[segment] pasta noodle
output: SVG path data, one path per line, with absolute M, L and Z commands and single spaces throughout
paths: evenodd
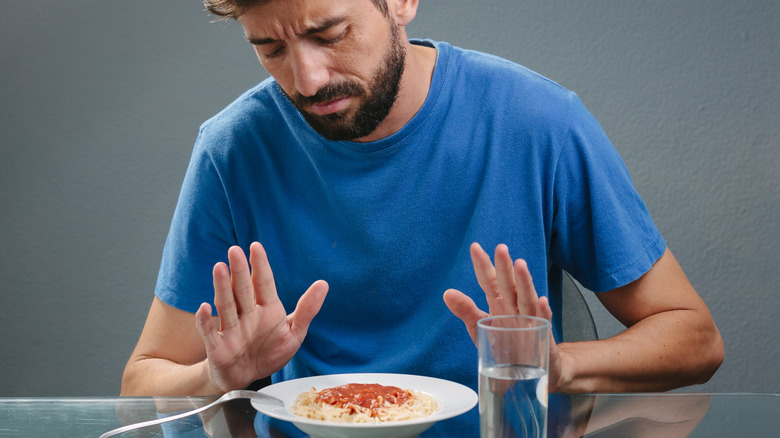
M 433 397 L 418 391 L 408 389 L 404 390 L 394 386 L 385 386 L 377 384 L 364 384 L 353 383 L 317 391 L 315 387 L 307 392 L 302 393 L 296 398 L 291 412 L 302 417 L 326 421 L 345 423 L 377 423 L 412 419 L 431 415 L 439 409 L 439 405 Z

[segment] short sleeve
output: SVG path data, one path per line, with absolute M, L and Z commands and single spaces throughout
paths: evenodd
M 219 261 L 225 261 L 227 257 L 227 249 L 236 242 L 235 233 L 228 203 L 223 184 L 214 161 L 213 151 L 204 148 L 204 131 L 200 132 L 188 167 L 163 251 L 160 269 L 154 294 L 165 303 L 182 310 L 194 313 L 203 302 L 213 303 L 214 293 L 212 276 L 213 266 Z
M 551 255 L 554 262 L 572 275 L 590 290 L 602 292 L 630 283 L 648 271 L 665 250 L 666 244 L 654 223 L 645 204 L 635 189 L 627 168 L 598 123 L 575 95 L 571 121 L 555 167 L 553 229 L 551 244 Z

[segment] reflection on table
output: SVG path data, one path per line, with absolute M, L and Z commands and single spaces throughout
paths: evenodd
M 775 437 L 780 429 L 780 395 L 764 394 L 710 394 L 664 393 L 653 394 L 551 395 L 548 423 L 548 437 L 728 437 L 732 436 Z M 65 437 L 95 437 L 116 427 L 170 415 L 205 405 L 215 399 L 204 397 L 166 397 L 162 398 L 0 398 L 0 437 L 60 436 Z M 273 420 L 255 411 L 247 400 L 237 400 L 185 419 L 124 434 L 128 437 L 163 437 L 170 438 L 211 437 L 254 437 L 287 438 L 304 436 L 293 425 Z M 421 435 L 420 438 L 478 436 L 478 412 L 476 408 L 463 416 L 439 423 Z M 463 430 L 463 424 L 471 425 Z

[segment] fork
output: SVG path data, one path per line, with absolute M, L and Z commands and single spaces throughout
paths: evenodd
M 246 390 L 234 390 L 226 393 L 213 402 L 202 407 L 164 418 L 137 423 L 117 428 L 102 434 L 99 438 L 107 438 L 129 431 L 169 422 L 200 413 L 220 404 L 237 399 L 248 399 L 261 400 L 273 405 L 284 406 L 284 402 L 279 398 L 266 394 L 254 391 Z

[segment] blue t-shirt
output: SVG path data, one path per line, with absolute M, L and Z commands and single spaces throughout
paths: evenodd
M 261 241 L 267 252 L 281 300 L 290 313 L 302 293 L 317 279 L 327 280 L 331 289 L 298 354 L 274 379 L 288 379 L 307 375 L 353 372 L 393 372 L 435 376 L 477 387 L 477 352 L 460 320 L 450 313 L 441 297 L 446 288 L 456 288 L 468 294 L 485 310 L 486 299 L 475 278 L 468 247 L 478 241 L 490 254 L 497 244 L 506 242 L 513 257 L 526 259 L 539 295 L 549 295 L 556 316 L 560 314 L 561 268 L 569 272 L 589 289 L 602 292 L 628 283 L 645 273 L 663 252 L 666 246 L 633 186 L 628 171 L 600 127 L 573 92 L 514 63 L 493 56 L 427 40 L 414 43 L 434 46 L 438 53 L 429 93 L 418 113 L 397 133 L 375 142 L 328 141 L 311 129 L 271 78 L 254 87 L 201 127 L 165 246 L 156 292 L 161 301 L 193 313 L 203 301 L 213 303 L 212 266 L 225 259 L 230 245 L 240 245 L 246 252 L 253 241 Z M 560 340 L 560 319 L 555 317 L 554 330 Z

